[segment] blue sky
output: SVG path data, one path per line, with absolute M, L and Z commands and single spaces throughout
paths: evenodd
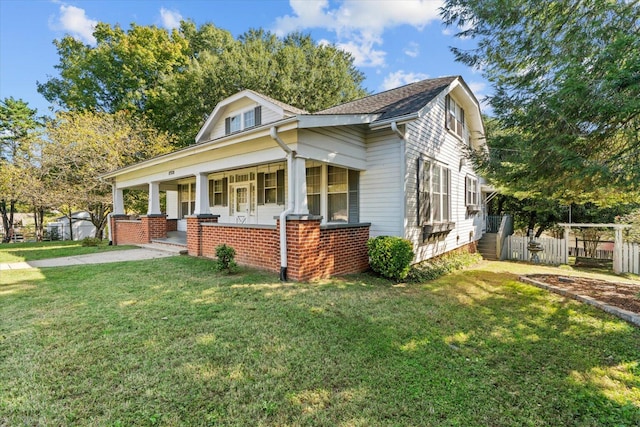
M 199 25 L 209 22 L 229 31 L 236 37 L 251 28 L 261 27 L 282 35 L 295 30 L 310 33 L 316 41 L 334 43 L 353 54 L 356 66 L 367 76 L 364 85 L 369 92 L 377 92 L 426 78 L 461 74 L 480 100 L 491 90 L 480 73 L 454 61 L 448 46 L 473 48 L 473 41 L 454 39 L 452 29 L 445 29 L 438 15 L 441 0 L 344 0 L 340 1 L 318 0 L 239 0 L 233 1 L 211 0 L 158 1 L 154 0 L 86 0 L 82 1 L 42 0 L 0 0 L 0 100 L 8 97 L 21 98 L 41 114 L 46 114 L 49 104 L 37 91 L 36 82 L 45 82 L 49 76 L 57 75 L 55 67 L 59 59 L 52 41 L 68 34 L 88 44 L 93 44 L 92 29 L 97 22 L 105 22 L 127 28 L 132 23 L 170 28 L 176 27 L 181 19 L 190 19 Z

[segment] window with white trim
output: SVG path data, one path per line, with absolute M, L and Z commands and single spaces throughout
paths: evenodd
M 322 167 L 319 166 L 306 168 L 307 196 L 307 201 L 309 213 L 313 215 L 321 215 L 321 207 L 320 203 L 321 199 L 321 177 Z
M 457 135 L 461 138 L 465 138 L 465 113 L 463 108 L 451 97 L 448 94 L 445 98 L 446 114 L 446 121 L 445 119 L 446 128 Z
M 256 107 L 243 111 L 237 113 L 232 116 L 225 118 L 225 135 L 256 126 L 261 125 L 261 106 L 256 106 Z
M 348 200 L 348 173 L 346 168 L 344 168 L 333 166 L 328 166 L 327 174 L 328 173 L 327 181 L 328 187 L 327 199 L 328 203 L 328 209 L 327 213 L 329 222 L 348 222 L 348 210 L 347 206 Z
M 446 166 L 431 160 L 420 158 L 418 160 L 418 224 L 421 225 L 450 222 L 451 218 L 451 171 Z
M 209 183 L 209 200 L 210 206 L 227 206 L 228 192 L 228 178 L 224 177 L 226 178 L 210 180 Z
M 475 177 L 467 176 L 465 179 L 465 190 L 466 188 L 465 194 L 466 194 L 465 198 L 465 202 L 467 206 L 475 206 L 479 205 L 478 181 Z
M 181 208 L 180 216 L 183 218 L 194 213 L 195 209 L 195 200 L 196 196 L 195 191 L 195 183 L 188 183 L 186 184 L 180 184 L 178 187 L 178 192 L 180 203 L 180 210 Z
M 307 203 L 310 215 L 321 215 L 327 223 L 359 223 L 359 171 L 331 165 L 320 165 L 316 165 L 306 168 L 307 194 Z

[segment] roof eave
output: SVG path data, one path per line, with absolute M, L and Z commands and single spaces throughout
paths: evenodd
M 269 129 L 274 126 L 281 126 L 296 123 L 293 128 L 297 127 L 298 117 L 294 116 L 274 122 L 269 123 L 237 133 L 219 138 L 197 143 L 173 152 L 159 156 L 100 175 L 98 179 L 112 179 L 120 175 L 178 159 L 205 151 L 215 145 L 217 149 L 245 141 L 246 137 Z

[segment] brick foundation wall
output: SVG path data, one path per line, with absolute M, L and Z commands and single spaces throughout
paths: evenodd
M 173 231 L 177 231 L 177 226 L 178 220 L 176 219 L 167 219 L 166 222 L 166 231 L 168 232 Z
M 235 261 L 240 264 L 279 273 L 280 262 L 279 227 L 223 224 L 204 224 L 202 228 L 202 256 L 215 258 L 215 250 L 218 245 L 226 244 L 234 248 L 236 252 Z
M 322 261 L 318 266 L 317 276 L 321 277 L 327 277 L 333 275 L 339 275 L 362 272 L 369 269 L 369 260 L 367 246 L 367 242 L 369 238 L 369 224 L 360 226 L 344 228 L 321 228 L 320 235 L 320 246 L 319 257 Z
M 119 245 L 148 243 L 148 236 L 141 220 L 127 220 L 113 219 L 114 225 L 112 233 L 113 245 Z

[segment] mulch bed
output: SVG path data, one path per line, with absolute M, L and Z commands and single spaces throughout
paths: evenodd
M 539 274 L 526 275 L 526 277 L 563 289 L 573 294 L 591 297 L 603 303 L 635 313 L 640 314 L 640 283 L 634 284 L 615 282 L 581 277 Z

